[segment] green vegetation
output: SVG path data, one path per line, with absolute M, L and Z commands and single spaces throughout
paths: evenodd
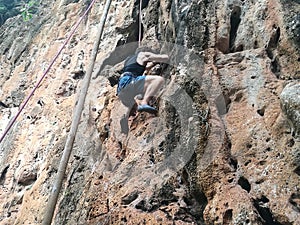
M 21 6 L 20 11 L 22 15 L 24 21 L 27 21 L 31 19 L 34 13 L 36 13 L 38 5 L 37 1 L 35 0 L 30 0 L 26 3 L 25 1 Z
M 27 21 L 31 19 L 33 15 L 37 12 L 39 4 L 39 0 L 0 0 L 0 27 L 8 18 L 21 14 L 24 21 Z

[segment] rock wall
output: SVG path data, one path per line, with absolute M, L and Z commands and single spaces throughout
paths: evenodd
M 155 104 L 159 111 L 157 117 L 145 113 L 131 114 L 128 133 L 122 129 L 122 120 L 125 109 L 116 96 L 116 78 L 121 72 L 123 60 L 136 49 L 139 33 L 139 1 L 112 1 L 112 2 L 80 125 L 52 224 L 300 224 L 300 201 L 299 82 L 300 71 L 299 42 L 300 32 L 299 1 L 283 0 L 262 0 L 254 1 L 232 0 L 212 1 L 176 0 L 142 0 L 142 44 L 170 55 L 170 64 L 162 69 L 161 75 L 166 79 L 165 91 Z M 8 135 L 0 145 L 0 224 L 41 224 L 67 136 L 69 131 L 74 108 L 90 58 L 104 3 L 97 1 L 94 6 L 41 85 Z M 9 19 L 0 29 L 1 72 L 0 77 L 0 131 L 2 132 L 34 85 L 47 67 L 89 1 L 43 1 L 39 14 L 26 24 L 18 17 Z

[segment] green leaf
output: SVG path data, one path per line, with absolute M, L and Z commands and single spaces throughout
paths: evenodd
M 24 22 L 26 18 L 26 12 L 25 11 L 21 13 L 23 20 Z

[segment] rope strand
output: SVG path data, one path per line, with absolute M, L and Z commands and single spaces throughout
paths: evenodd
M 57 173 L 48 202 L 44 218 L 42 225 L 50 225 L 52 221 L 58 198 L 62 185 L 68 163 L 73 147 L 73 146 L 83 110 L 86 97 L 95 63 L 103 31 L 107 16 L 109 12 L 110 5 L 112 0 L 107 0 L 100 22 L 95 42 L 93 48 L 90 63 L 87 72 L 83 81 L 82 87 L 80 92 L 78 96 L 78 100 L 76 104 L 69 133 L 65 144 L 63 153 L 60 162 Z
M 139 36 L 138 45 L 140 48 L 142 36 L 142 0 L 140 0 L 139 7 Z

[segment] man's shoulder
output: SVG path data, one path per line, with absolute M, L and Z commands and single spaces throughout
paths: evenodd
M 124 62 L 125 64 L 130 61 L 138 57 L 138 54 L 133 54 L 128 56 L 127 56 Z

